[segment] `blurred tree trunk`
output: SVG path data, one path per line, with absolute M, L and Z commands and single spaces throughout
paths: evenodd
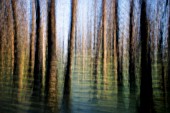
M 140 113 L 152 113 L 153 111 L 153 105 L 152 86 L 151 65 L 150 48 L 151 50 L 150 44 L 149 29 L 147 17 L 146 10 L 146 1 L 144 0 L 142 0 L 141 9 L 141 21 L 140 25 L 141 33 L 141 47 L 142 45 L 141 52 L 141 78 L 140 95 Z
M 96 15 L 97 11 L 97 2 L 98 1 L 94 0 L 94 12 L 95 10 L 94 15 L 94 61 L 93 65 L 94 63 L 93 68 L 94 68 L 93 73 L 95 81 L 96 83 L 97 81 L 97 79 L 98 65 L 99 54 L 101 42 L 101 34 L 102 28 L 101 24 L 102 22 L 101 18 L 100 18 L 98 26 L 96 26 L 97 22 L 97 13 Z
M 70 101 L 71 85 L 71 80 L 72 66 L 74 51 L 74 46 L 75 36 L 76 20 L 77 10 L 76 12 L 77 8 L 77 0 L 72 0 L 71 9 L 71 18 L 70 33 L 70 38 L 68 42 L 68 51 L 67 62 L 65 72 L 64 86 L 63 99 L 62 110 L 65 110 L 62 112 L 66 113 L 65 112 L 69 113 L 70 111 Z
M 114 0 L 113 3 L 113 34 L 114 32 L 113 37 L 113 44 L 114 48 L 113 46 L 114 52 L 113 51 L 114 55 L 113 57 L 114 57 L 113 63 L 114 61 L 114 71 L 116 81 L 117 79 L 117 68 L 118 64 L 116 63 L 118 63 L 117 58 L 117 50 L 118 46 L 117 48 L 118 44 L 117 45 L 118 41 L 118 36 L 117 38 L 118 30 L 118 23 L 117 18 L 118 20 L 117 16 L 117 12 L 118 4 L 117 5 L 118 1 L 116 0 Z
M 31 30 L 30 45 L 30 60 L 29 64 L 30 62 L 29 67 L 30 65 L 29 69 L 30 67 L 30 74 L 33 74 L 34 70 L 35 60 L 35 46 L 36 32 L 36 5 L 35 0 L 32 0 L 32 19 Z
M 5 81 L 5 84 L 12 85 L 11 78 L 11 76 L 9 76 L 3 77 L 6 75 L 11 75 L 13 74 L 14 60 L 14 31 L 13 18 L 13 14 L 11 0 L 1 0 L 0 5 L 0 37 L 0 79 L 1 81 Z
M 14 46 L 15 50 L 14 57 L 14 73 L 13 77 L 14 87 L 17 88 L 18 88 L 18 98 L 20 98 L 20 97 L 22 93 L 21 93 L 23 89 L 23 79 L 25 72 L 24 74 L 24 69 L 26 70 L 27 67 L 26 64 L 29 52 L 28 54 L 28 48 L 29 30 L 29 21 L 28 14 L 27 1 L 17 0 L 12 0 L 13 17 L 14 19 L 14 31 L 15 29 L 14 38 Z
M 15 83 L 15 82 L 17 78 L 14 76 L 17 76 L 18 72 L 17 70 L 18 66 L 17 68 L 18 64 L 17 60 L 18 61 L 19 60 L 18 56 L 19 56 L 18 52 L 17 52 L 19 48 L 17 47 L 18 43 L 17 38 L 17 30 L 18 32 L 17 27 L 17 17 L 16 17 L 17 15 L 17 11 L 16 6 L 17 8 L 16 4 L 17 5 L 16 1 L 12 0 L 12 8 L 13 12 L 14 24 L 14 70 L 13 74 L 14 74 L 13 80 L 14 84 L 14 87 L 17 87 Z
M 168 81 L 167 79 L 168 83 L 167 81 L 168 87 L 168 89 L 166 90 L 170 91 L 170 15 L 169 16 L 168 29 Z M 169 92 L 167 96 L 168 97 L 167 101 L 169 106 L 170 104 L 170 92 Z M 170 1 L 168 1 L 168 5 L 169 7 L 167 8 L 170 9 L 170 5 Z M 170 110 L 170 107 L 168 107 L 168 110 Z M 169 9 L 169 12 L 170 14 L 170 10 Z
M 123 38 L 124 34 L 122 34 L 122 37 L 117 36 L 119 37 L 118 41 L 117 45 L 118 44 L 117 49 L 118 53 L 117 51 L 118 61 L 118 75 L 117 79 L 118 81 L 118 85 L 122 85 L 123 83 Z M 119 35 L 119 30 L 118 33 Z
M 122 70 L 123 66 L 123 35 L 124 35 L 123 33 L 121 38 L 119 35 L 120 33 L 119 28 L 118 13 L 118 0 L 116 0 L 115 6 L 115 10 L 116 16 L 115 14 L 116 18 L 116 23 L 115 21 L 116 25 L 115 27 L 116 29 L 115 34 L 116 36 L 114 38 L 114 45 L 115 51 L 114 49 L 115 58 L 117 58 L 117 78 L 116 76 L 118 84 L 118 85 L 122 85 L 123 83 L 123 68 Z M 116 63 L 116 59 L 113 60 L 115 61 L 114 64 L 115 62 L 114 66 Z M 117 54 L 116 52 L 117 50 Z
M 98 1 L 94 0 L 94 35 L 93 48 L 94 54 L 96 50 L 96 42 L 97 40 L 96 33 L 97 35 L 96 30 L 96 24 L 97 16 L 96 11 L 97 13 L 96 9 L 97 11 L 97 2 Z
M 58 93 L 57 88 L 57 53 L 56 55 L 57 49 L 57 43 L 56 39 L 57 35 L 56 30 L 56 13 L 55 13 L 56 11 L 55 6 L 56 2 L 55 0 L 51 0 L 50 3 L 49 7 L 48 8 L 49 11 L 48 16 L 48 63 L 46 79 L 46 85 L 45 83 L 46 87 L 45 86 L 46 90 L 46 96 L 47 102 L 50 108 L 51 112 L 58 112 L 58 104 L 57 91 Z
M 84 27 L 84 23 L 83 21 L 82 30 L 82 57 L 81 55 L 82 59 L 82 65 L 83 77 L 84 80 L 84 68 L 85 62 L 83 61 L 85 61 L 84 57 L 85 53 L 85 33 L 84 29 L 85 25 Z
M 169 87 L 170 89 L 170 14 L 169 16 L 168 29 L 168 75 Z M 170 9 L 170 0 L 168 4 L 169 5 L 169 9 Z M 170 12 L 170 11 L 169 11 L 169 12 Z
M 47 42 L 46 44 L 47 38 L 47 5 L 49 1 L 43 0 L 37 0 L 35 1 L 36 7 L 36 37 L 35 52 L 34 73 L 34 86 L 36 86 L 32 89 L 35 91 L 38 90 L 39 93 L 36 94 L 42 94 L 40 93 L 43 86 L 44 89 L 45 77 L 45 73 L 46 69 L 45 66 L 46 61 L 45 57 L 46 59 L 45 53 L 46 55 L 46 50 L 47 46 L 46 48 Z
M 161 78 L 162 76 L 161 81 L 163 88 L 164 93 L 165 101 L 167 101 L 167 98 L 166 93 L 167 95 L 166 86 L 166 80 L 165 73 L 164 69 L 165 71 L 164 60 L 164 41 L 163 43 L 164 39 L 164 34 L 163 36 L 164 28 L 163 30 L 164 26 L 163 24 L 164 24 L 161 20 L 163 20 L 164 16 L 165 14 L 166 16 L 166 10 L 168 7 L 168 0 L 166 0 L 165 3 L 164 9 L 162 15 L 161 19 L 160 17 L 160 22 L 159 21 L 160 25 L 159 35 L 158 48 L 158 65 L 160 63 L 161 64 L 161 68 L 158 68 L 159 72 L 158 72 L 161 76 Z
M 106 12 L 107 14 L 106 7 L 107 7 L 106 4 L 106 0 L 103 0 L 102 5 L 103 5 L 102 8 L 103 8 L 102 11 L 102 21 L 103 35 L 103 52 L 102 50 L 103 54 L 103 73 L 105 78 L 106 74 L 106 70 L 107 66 L 106 68 L 107 64 L 106 65 L 107 61 L 107 42 L 106 37 L 107 39 L 106 35 L 107 37 L 107 27 L 106 29 L 107 25 L 106 26 L 107 22 L 106 24 L 107 19 L 106 14 L 107 16 Z
M 35 64 L 34 73 L 34 86 L 33 91 L 38 93 L 35 94 L 39 94 L 37 95 L 41 94 L 42 82 L 42 71 L 43 63 L 42 65 L 43 57 L 43 42 L 42 31 L 43 33 L 41 25 L 40 8 L 40 1 L 38 0 L 35 1 L 36 5 L 36 46 L 35 50 L 36 48 L 35 52 L 36 50 L 35 55 L 35 62 L 34 66 Z
M 97 32 L 97 41 L 95 54 L 94 65 L 94 69 L 93 76 L 94 74 L 94 79 L 97 80 L 98 64 L 99 54 L 100 51 L 101 41 L 102 36 L 101 38 L 101 33 L 102 29 L 101 22 L 99 22 L 99 26 Z
M 135 83 L 135 42 L 134 31 L 135 33 L 134 28 L 134 19 L 133 12 L 134 12 L 133 10 L 134 4 L 133 0 L 131 0 L 130 5 L 130 16 L 129 14 L 130 18 L 130 22 L 129 26 L 130 24 L 129 29 L 129 78 L 130 88 L 134 87 Z
M 70 94 L 70 89 L 71 91 L 70 86 L 70 82 L 72 70 L 70 69 L 72 69 L 72 65 L 74 50 L 75 33 L 76 20 L 77 10 L 76 12 L 77 8 L 77 0 L 72 0 L 72 7 L 71 11 L 72 9 L 71 16 L 71 24 L 70 28 L 71 26 L 70 33 L 70 37 L 68 47 L 68 56 L 66 68 L 65 78 L 64 87 L 64 94 Z

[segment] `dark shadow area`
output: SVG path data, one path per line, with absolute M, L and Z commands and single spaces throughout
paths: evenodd
M 139 113 L 154 113 L 153 104 L 153 97 L 152 80 L 152 76 L 151 71 L 152 73 L 151 65 L 150 48 L 150 42 L 149 44 L 150 38 L 148 32 L 149 31 L 148 27 L 149 24 L 147 19 L 146 10 L 146 1 L 144 0 L 142 0 L 141 7 L 141 22 L 140 26 L 141 32 L 141 49 L 141 77 L 140 94 L 140 100 Z

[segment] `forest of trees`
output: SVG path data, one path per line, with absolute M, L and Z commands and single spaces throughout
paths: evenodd
M 61 10 L 56 7 L 59 0 L 0 0 L 0 80 L 6 73 L 5 67 L 10 67 L 9 72 L 12 76 L 12 87 L 18 89 L 18 92 L 16 96 L 20 96 L 20 93 L 24 87 L 24 83 L 25 78 L 32 78 L 29 84 L 33 85 L 32 90 L 32 95 L 41 97 L 41 94 L 45 92 L 46 102 L 53 107 L 52 111 L 59 111 L 57 92 L 62 92 L 63 105 L 69 112 L 68 104 L 69 104 L 71 92 L 73 87 L 71 85 L 73 70 L 76 64 L 77 66 L 79 62 L 84 73 L 86 67 L 91 68 L 92 75 L 96 84 L 98 81 L 98 74 L 101 72 L 103 76 L 103 82 L 107 84 L 107 74 L 109 70 L 113 70 L 111 72 L 117 82 L 118 86 L 123 84 L 122 82 L 125 76 L 128 76 L 130 90 L 133 91 L 137 83 L 137 76 L 140 75 L 140 104 L 139 113 L 149 113 L 153 112 L 153 97 L 152 74 L 153 76 L 155 66 L 160 67 L 158 70 L 162 83 L 163 88 L 168 105 L 170 105 L 170 24 L 170 0 L 126 0 L 128 4 L 127 8 L 122 7 L 121 0 L 94 0 L 88 1 L 88 6 L 83 10 L 87 10 L 83 20 L 79 19 L 82 14 L 84 13 L 79 5 L 81 0 L 70 0 L 70 14 L 65 21 L 69 21 L 67 38 L 63 38 L 58 30 L 58 23 L 57 10 Z M 58 90 L 60 69 L 59 68 L 61 64 L 58 62 L 62 62 L 63 68 L 63 87 L 62 91 Z M 152 7 L 152 2 L 157 5 L 153 6 Z M 83 60 L 78 60 L 80 56 Z M 121 16 L 125 14 L 125 18 Z M 127 12 L 122 13 L 124 10 Z

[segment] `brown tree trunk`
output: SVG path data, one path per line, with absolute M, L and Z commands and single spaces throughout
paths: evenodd
M 35 52 L 36 50 L 35 55 L 35 60 L 34 77 L 34 85 L 36 85 L 38 90 L 41 90 L 42 87 L 44 87 L 44 81 L 45 83 L 44 77 L 45 79 L 45 72 L 46 70 L 45 65 L 46 61 L 45 57 L 46 51 L 46 45 L 45 41 L 47 40 L 47 26 L 46 28 L 47 24 L 47 15 L 46 17 L 47 13 L 47 6 L 46 6 L 48 1 L 44 0 L 37 0 L 35 1 L 36 3 L 36 43 Z M 38 94 L 40 94 L 39 92 Z
M 17 64 L 18 58 L 17 60 L 18 56 L 19 56 L 17 50 L 18 52 L 17 42 L 18 44 L 17 37 L 17 30 L 18 32 L 17 27 L 17 19 L 16 21 L 17 17 L 16 19 L 17 13 L 16 9 L 17 11 L 16 6 L 17 8 L 16 4 L 17 5 L 16 1 L 12 0 L 12 8 L 13 12 L 14 26 L 14 70 L 13 74 L 14 74 L 13 80 L 14 84 L 14 87 L 17 87 L 15 83 L 15 82 L 17 79 L 17 77 L 15 77 L 18 73 L 17 69 L 18 63 Z
M 58 112 L 58 106 L 55 105 L 58 105 L 58 101 L 57 94 L 58 93 L 57 88 L 57 53 L 56 55 L 57 49 L 57 44 L 56 39 L 57 35 L 56 30 L 56 25 L 55 4 L 56 3 L 55 0 L 51 0 L 50 2 L 50 6 L 48 7 L 49 11 L 48 26 L 48 63 L 46 79 L 46 94 L 47 102 L 50 108 L 51 111 L 52 109 L 52 112 Z
M 106 68 L 107 64 L 106 65 L 107 61 L 107 42 L 106 38 L 108 37 L 106 37 L 107 33 L 106 35 L 107 31 L 107 30 L 106 26 L 107 27 L 106 23 L 107 19 L 106 14 L 107 16 L 106 12 L 107 14 L 106 7 L 106 0 L 103 0 L 103 4 L 102 2 L 103 6 L 102 13 L 102 21 L 103 35 L 103 73 L 105 78 L 106 74 L 106 70 L 107 66 Z
M 98 1 L 94 0 L 94 37 L 93 48 L 94 54 L 96 50 L 96 43 L 97 39 L 96 34 L 96 20 L 97 16 L 96 11 L 97 13 L 96 9 L 97 11 L 97 2 Z
M 12 0 L 13 17 L 14 19 L 14 28 L 15 32 L 14 39 L 14 46 L 15 50 L 14 57 L 14 73 L 13 80 L 15 89 L 16 88 L 18 88 L 18 95 L 19 97 L 21 93 L 23 88 L 23 78 L 25 73 L 24 72 L 24 68 L 26 68 L 26 58 L 28 58 L 28 48 L 29 30 L 29 20 L 27 13 L 28 15 L 27 5 L 27 1 L 19 0 Z
M 36 7 L 35 0 L 32 0 L 32 21 L 31 30 L 30 45 L 30 60 L 29 64 L 30 62 L 29 67 L 30 65 L 29 69 L 30 67 L 30 74 L 33 74 L 35 62 L 35 46 L 36 32 Z
M 66 68 L 65 78 L 64 89 L 64 94 L 70 94 L 70 89 L 71 91 L 70 86 L 70 82 L 71 76 L 72 70 L 71 72 L 72 66 L 72 64 L 74 52 L 74 48 L 75 32 L 76 20 L 77 10 L 76 12 L 77 8 L 77 0 L 72 0 L 72 5 L 71 20 L 71 24 L 70 28 L 71 26 L 70 33 L 70 37 L 68 47 L 68 56 Z
M 101 22 L 99 23 L 99 27 L 97 31 L 97 41 L 95 54 L 94 65 L 94 69 L 93 76 L 94 74 L 94 79 L 97 80 L 98 64 L 99 54 L 101 43 L 101 37 L 102 39 L 101 34 L 102 29 Z M 95 82 L 97 82 L 96 80 Z
M 115 0 L 113 2 L 113 34 L 114 32 L 113 37 L 113 44 L 114 48 L 113 46 L 114 51 L 113 49 L 114 53 L 114 57 L 113 55 L 114 59 L 114 62 L 113 60 L 114 64 L 114 71 L 116 81 L 117 79 L 117 67 L 118 66 L 117 62 L 118 64 L 117 59 L 117 47 L 118 45 L 117 44 L 118 40 L 117 42 L 118 37 L 117 39 L 118 28 L 116 27 L 118 27 L 117 16 L 117 6 L 118 8 L 117 3 L 119 1 Z
M 64 85 L 63 100 L 62 109 L 66 111 L 63 112 L 69 112 L 70 110 L 70 101 L 71 85 L 71 78 L 72 68 L 72 64 L 74 52 L 74 48 L 75 34 L 76 19 L 77 11 L 76 12 L 77 8 L 77 0 L 72 0 L 71 9 L 71 18 L 70 39 L 68 42 L 69 42 L 68 45 L 68 51 L 67 62 L 65 72 L 66 70 L 65 74 Z
M 0 16 L 0 55 L 1 53 L 0 58 L 0 77 L 1 75 L 0 79 L 2 79 L 2 81 L 4 77 L 3 76 L 7 74 L 10 75 L 13 73 L 13 69 L 14 55 L 14 31 L 13 18 L 13 14 L 11 0 L 1 0 L 0 7 L 0 13 L 1 11 Z M 8 77 L 4 80 L 6 80 L 6 83 L 10 84 L 8 83 L 12 81 L 7 81 L 11 79 L 10 78 L 10 77 Z

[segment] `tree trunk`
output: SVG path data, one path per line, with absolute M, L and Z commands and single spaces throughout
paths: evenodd
M 106 41 L 107 36 L 106 38 L 107 34 L 106 35 L 107 31 L 107 27 L 106 29 L 107 26 L 106 23 L 107 19 L 106 14 L 107 16 L 106 12 L 107 14 L 106 7 L 106 0 L 103 0 L 102 5 L 103 3 L 102 16 L 102 21 L 103 35 L 103 70 L 104 78 L 106 76 L 106 72 L 107 64 L 106 65 L 107 61 L 107 39 Z
M 96 50 L 96 42 L 97 40 L 96 33 L 97 35 L 96 30 L 96 20 L 97 16 L 96 11 L 97 13 L 96 9 L 97 11 L 97 2 L 98 1 L 94 0 L 94 35 L 93 48 L 94 54 Z
M 65 74 L 64 85 L 63 100 L 62 109 L 66 111 L 63 112 L 70 112 L 70 101 L 71 85 L 71 78 L 72 68 L 72 64 L 74 52 L 74 48 L 75 34 L 76 19 L 77 11 L 76 12 L 77 8 L 77 0 L 72 0 L 71 9 L 71 18 L 70 39 L 68 45 L 68 51 L 67 62 L 66 67 L 65 71 L 66 70 Z
M 13 71 L 14 59 L 14 31 L 13 18 L 13 14 L 11 0 L 1 0 L 0 7 L 0 38 L 0 69 L 0 80 L 1 78 L 3 82 L 3 79 L 6 80 L 6 83 L 12 82 L 7 80 L 10 80 L 10 77 L 4 78 L 3 76 L 7 74 L 10 75 L 12 75 Z
M 24 68 L 26 71 L 26 64 L 28 56 L 28 48 L 29 30 L 29 25 L 28 10 L 27 5 L 28 1 L 18 0 L 12 0 L 13 17 L 14 19 L 14 28 L 15 32 L 14 39 L 14 46 L 15 50 L 14 57 L 14 73 L 13 80 L 15 89 L 16 88 L 18 88 L 18 97 L 20 97 L 22 93 L 21 93 L 23 89 L 23 78 L 25 73 L 24 72 Z
M 42 65 L 43 57 L 43 37 L 41 36 L 42 32 L 41 22 L 40 11 L 40 1 L 38 0 L 36 0 L 36 44 L 35 61 L 34 76 L 34 85 L 33 92 L 37 92 L 32 94 L 38 95 L 41 94 L 42 82 L 42 71 L 43 63 Z
M 56 31 L 56 25 L 55 4 L 56 3 L 55 0 L 51 0 L 50 3 L 49 8 L 48 6 L 49 12 L 48 17 L 49 15 L 48 22 L 48 63 L 46 79 L 46 94 L 47 102 L 49 106 L 51 111 L 54 112 L 58 112 L 58 106 L 57 106 L 58 104 L 57 91 L 58 93 L 57 88 L 57 53 L 56 55 L 57 49 L 57 45 L 56 36 L 57 38 Z
M 93 76 L 94 74 L 94 79 L 97 80 L 98 64 L 99 54 L 101 43 L 101 33 L 102 29 L 101 22 L 99 23 L 99 27 L 97 31 L 97 41 L 95 54 L 94 65 L 94 69 Z M 97 82 L 97 81 L 96 80 L 96 82 Z
M 168 67 L 170 67 L 170 16 L 169 14 L 169 18 L 168 29 Z M 168 75 L 169 87 L 170 89 L 170 68 L 168 68 Z M 170 10 L 170 0 L 169 2 L 168 6 L 169 4 L 169 8 Z M 170 11 L 169 11 L 169 12 L 170 12 Z
M 151 70 L 151 66 L 150 49 L 150 45 L 149 40 L 150 42 L 149 33 L 149 29 L 147 17 L 146 12 L 146 4 L 145 0 L 142 0 L 141 11 L 141 21 L 140 25 L 141 33 L 141 44 L 142 48 L 141 53 L 141 78 L 140 95 L 140 113 L 152 113 L 153 111 L 153 104 L 152 87 L 152 81 Z
M 70 86 L 70 82 L 71 76 L 72 70 L 71 72 L 72 66 L 72 64 L 74 52 L 74 48 L 75 32 L 76 20 L 77 10 L 76 12 L 77 8 L 77 0 L 72 0 L 72 5 L 71 20 L 71 24 L 70 28 L 71 26 L 70 33 L 70 38 L 68 46 L 68 56 L 66 68 L 65 78 L 64 89 L 64 94 L 70 94 L 70 89 L 71 91 Z
M 118 28 L 116 27 L 118 27 L 117 16 L 117 6 L 118 8 L 117 4 L 118 6 L 117 2 L 119 1 L 115 0 L 113 2 L 113 34 L 114 32 L 113 37 L 114 37 L 113 40 L 113 44 L 114 48 L 113 46 L 114 52 L 114 57 L 113 55 L 114 59 L 114 62 L 113 60 L 114 64 L 114 71 L 116 81 L 117 79 L 117 67 L 118 65 L 117 62 L 118 64 L 117 59 L 117 47 L 118 45 L 117 44 L 118 40 L 117 42 L 118 37 L 117 39 Z
M 167 82 L 168 86 L 167 90 L 170 91 L 170 15 L 169 16 L 168 29 L 168 78 Z M 170 104 L 170 92 L 167 94 L 167 98 L 169 98 L 167 100 L 169 106 Z M 170 1 L 168 1 L 169 8 L 167 9 L 170 9 Z M 169 109 L 167 110 L 170 110 L 170 107 L 168 107 Z M 168 12 L 170 13 L 170 11 Z
M 36 32 L 36 7 L 35 0 L 32 0 L 32 21 L 31 30 L 30 45 L 30 60 L 29 64 L 30 62 L 29 67 L 30 65 L 29 69 L 30 67 L 30 74 L 33 74 L 35 62 L 35 46 Z
M 135 44 L 134 39 L 135 41 L 134 32 L 135 32 L 134 29 L 134 21 L 133 23 L 134 19 L 133 12 L 133 8 L 134 4 L 133 6 L 133 0 L 131 0 L 130 7 L 130 16 L 129 14 L 130 18 L 129 35 L 129 41 L 130 39 L 129 44 L 129 78 L 130 88 L 133 88 L 135 84 L 135 45 L 134 42 Z

